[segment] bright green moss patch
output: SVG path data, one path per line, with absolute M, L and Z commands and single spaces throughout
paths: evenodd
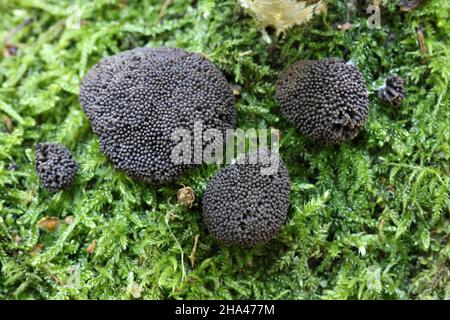
M 326 14 L 316 16 L 309 24 L 289 30 L 284 37 L 272 35 L 272 45 L 265 42 L 253 19 L 233 0 L 174 1 L 164 9 L 159 1 L 80 1 L 81 22 L 78 29 L 77 10 L 62 1 L 0 1 L 0 299 L 85 298 L 151 299 L 172 298 L 296 298 L 300 299 L 367 298 L 405 299 L 410 298 L 450 299 L 450 228 L 449 219 L 450 149 L 449 98 L 450 62 L 448 0 L 431 0 L 411 13 L 400 12 L 393 2 L 381 11 L 381 30 L 367 29 L 365 8 L 361 8 L 351 17 L 352 27 L 344 33 L 334 27 L 345 20 L 343 1 L 330 4 Z M 247 250 L 219 246 L 209 235 L 202 221 L 200 200 L 207 182 L 218 168 L 204 165 L 182 179 L 179 183 L 156 188 L 131 179 L 113 168 L 102 153 L 78 102 L 79 81 L 100 58 L 137 46 L 174 46 L 205 54 L 226 76 L 229 81 L 242 87 L 237 102 L 239 128 L 272 127 L 282 129 L 281 151 L 292 180 L 291 206 L 286 227 L 267 245 Z M 356 139 L 338 146 L 321 146 L 307 139 L 282 119 L 275 98 L 275 82 L 281 70 L 299 59 L 320 59 L 331 56 L 351 59 L 360 69 L 368 85 L 370 104 L 369 121 Z M 71 150 L 80 165 L 74 186 L 68 191 L 52 194 L 40 187 L 34 168 L 34 145 L 44 141 L 62 142 Z M 378 99 L 378 89 L 391 72 L 405 78 L 406 95 L 400 108 L 393 108 Z M 177 192 L 182 183 L 195 189 L 196 201 L 190 209 L 177 203 Z M 48 215 L 60 220 L 55 230 L 49 231 L 36 224 Z M 417 40 L 417 29 L 423 29 L 427 53 L 421 53 Z M 194 268 L 189 258 L 198 234 Z

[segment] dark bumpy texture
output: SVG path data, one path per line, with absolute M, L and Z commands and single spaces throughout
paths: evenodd
M 368 98 L 364 80 L 358 69 L 354 66 L 347 64 L 342 60 L 337 58 L 330 58 L 318 61 L 299 61 L 286 69 L 280 74 L 276 87 L 276 97 L 282 113 L 285 118 L 302 132 L 311 138 L 324 141 L 328 143 L 338 143 L 355 137 L 362 128 L 368 117 Z
M 199 54 L 187 52 L 181 49 L 161 47 L 163 48 L 138 48 L 106 58 L 92 68 L 83 80 L 80 92 L 80 102 L 91 123 L 93 130 L 99 137 L 101 149 L 117 168 L 122 169 L 129 175 L 149 183 L 165 183 L 178 179 L 192 164 L 174 164 L 170 157 L 172 149 L 179 141 L 171 141 L 171 134 L 176 129 L 181 128 L 193 131 L 195 121 L 202 121 L 203 131 L 212 128 L 223 130 L 234 127 L 236 113 L 232 92 L 224 76 L 206 58 Z
M 220 242 L 231 245 L 236 245 L 242 247 L 249 247 L 263 244 L 275 237 L 285 222 L 290 201 L 290 179 L 286 167 L 278 155 L 272 154 L 279 162 L 278 170 L 270 175 L 262 175 L 260 170 L 268 166 L 254 161 L 258 159 L 267 159 L 268 151 L 260 151 L 245 157 L 245 164 L 234 164 L 220 170 L 209 182 L 203 198 L 203 215 L 204 221 L 213 237 Z
M 56 192 L 60 190 L 65 189 L 71 186 L 75 177 L 77 169 L 77 163 L 68 149 L 63 145 L 58 143 L 54 144 L 50 143 L 43 143 L 36 145 L 36 170 L 41 182 L 41 184 L 52 192 Z
M 380 96 L 388 103 L 395 107 L 399 107 L 404 97 L 404 80 L 400 77 L 396 75 L 392 75 L 387 78 L 385 86 L 380 92 Z

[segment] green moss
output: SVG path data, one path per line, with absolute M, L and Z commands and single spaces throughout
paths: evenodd
M 449 186 L 450 128 L 448 119 L 450 67 L 448 0 L 432 0 L 412 13 L 399 12 L 394 2 L 381 12 L 382 29 L 373 31 L 366 27 L 367 16 L 363 7 L 352 16 L 353 27 L 344 33 L 335 29 L 335 24 L 345 21 L 343 4 L 330 3 L 326 14 L 313 19 L 310 24 L 292 29 L 267 45 L 250 17 L 232 0 L 173 1 L 161 14 L 161 1 L 80 1 L 81 28 L 75 29 L 76 11 L 63 1 L 0 1 L 0 52 L 5 52 L 5 40 L 9 32 L 29 18 L 34 20 L 12 36 L 10 42 L 18 47 L 16 56 L 0 56 L 0 114 L 10 117 L 14 128 L 8 132 L 6 124 L 0 123 L 0 299 L 38 298 L 151 298 L 290 298 L 307 299 L 356 298 L 363 299 L 450 298 Z M 202 221 L 199 201 L 190 209 L 177 204 L 177 184 L 156 188 L 131 180 L 106 161 L 78 103 L 78 88 L 81 76 L 102 57 L 138 46 L 157 46 L 162 44 L 205 53 L 225 74 L 230 81 L 243 87 L 237 102 L 239 127 L 273 127 L 282 129 L 281 150 L 293 181 L 292 204 L 287 225 L 277 238 L 264 247 L 242 250 L 220 246 L 213 241 Z M 287 65 L 303 58 L 318 59 L 329 56 L 345 57 L 354 60 L 367 80 L 371 101 L 369 121 L 362 133 L 353 141 L 337 146 L 319 146 L 301 135 L 281 118 L 274 96 L 274 86 L 278 73 Z M 75 185 L 71 190 L 53 195 L 40 188 L 34 169 L 34 145 L 42 141 L 62 141 L 74 154 L 80 165 Z M 407 96 L 399 109 L 390 108 L 377 98 L 377 90 L 391 71 L 406 79 Z M 216 168 L 203 166 L 179 182 L 193 187 L 199 200 Z M 62 221 L 57 231 L 47 232 L 39 229 L 35 224 L 45 216 L 56 216 Z M 423 27 L 429 54 L 423 58 L 418 47 L 416 30 Z M 188 259 L 196 234 L 200 234 L 193 269 Z M 97 245 L 91 254 L 86 251 L 95 239 Z M 20 166 L 14 171 L 7 169 L 12 163 Z M 63 221 L 69 216 L 74 218 L 70 225 Z

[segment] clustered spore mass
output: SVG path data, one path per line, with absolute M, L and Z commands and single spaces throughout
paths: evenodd
M 334 58 L 330 58 L 322 60 L 304 60 L 296 62 L 281 73 L 276 85 L 276 97 L 283 115 L 288 121 L 294 125 L 303 133 L 311 138 L 329 143 L 337 143 L 354 138 L 360 131 L 368 118 L 368 98 L 364 78 L 356 67 L 345 63 L 342 59 Z
M 268 175 L 263 170 L 268 168 L 267 161 L 271 153 L 263 149 L 246 157 L 243 164 L 234 164 L 220 170 L 209 182 L 203 198 L 203 215 L 204 221 L 213 237 L 222 243 L 244 247 L 250 247 L 256 245 L 261 245 L 272 239 L 280 230 L 285 222 L 289 206 L 290 180 L 286 167 L 277 154 L 273 153 L 273 159 L 277 159 L 279 164 L 277 170 Z
M 175 129 L 187 129 L 193 134 L 194 122 L 201 121 L 203 131 L 213 128 L 223 131 L 234 127 L 236 114 L 234 107 L 234 98 L 230 87 L 221 72 L 202 55 L 175 48 L 162 47 L 160 48 L 138 48 L 105 58 L 90 71 L 83 80 L 80 92 L 80 102 L 91 123 L 93 130 L 99 137 L 101 149 L 117 168 L 124 170 L 126 174 L 149 183 L 161 184 L 176 180 L 193 165 L 184 163 L 174 163 L 171 158 L 171 151 L 178 142 L 170 138 Z
M 41 143 L 36 145 L 36 155 L 35 162 L 36 170 L 41 182 L 41 185 L 48 189 L 52 192 L 56 192 L 63 189 L 66 189 L 72 185 L 77 171 L 77 164 L 74 158 L 68 149 L 64 145 L 57 143 Z
M 400 76 L 394 75 L 390 75 L 386 80 L 385 87 L 381 90 L 380 94 L 383 99 L 389 104 L 395 107 L 400 107 L 401 103 L 404 98 L 404 80 Z

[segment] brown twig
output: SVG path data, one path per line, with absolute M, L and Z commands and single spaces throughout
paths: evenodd
M 30 17 L 26 19 L 20 24 L 13 29 L 9 31 L 4 40 L 5 48 L 3 54 L 6 57 L 12 56 L 16 55 L 18 46 L 13 44 L 11 41 L 12 37 L 32 22 L 34 21 L 34 17 Z
M 419 47 L 422 57 L 422 62 L 423 64 L 427 63 L 428 51 L 425 41 L 425 36 L 424 29 L 421 27 L 417 29 L 417 36 Z
M 193 269 L 195 265 L 195 254 L 199 237 L 201 235 L 197 234 L 194 238 L 194 244 L 191 252 L 188 258 L 191 264 L 191 268 Z
M 5 38 L 5 43 L 8 44 L 10 43 L 10 39 L 18 32 L 31 23 L 34 19 L 34 17 L 30 17 L 26 19 L 20 24 L 16 27 L 10 31 L 8 33 Z
M 172 2 L 172 0 L 165 0 L 161 8 L 159 16 L 159 22 L 163 18 L 166 12 L 167 8 Z

